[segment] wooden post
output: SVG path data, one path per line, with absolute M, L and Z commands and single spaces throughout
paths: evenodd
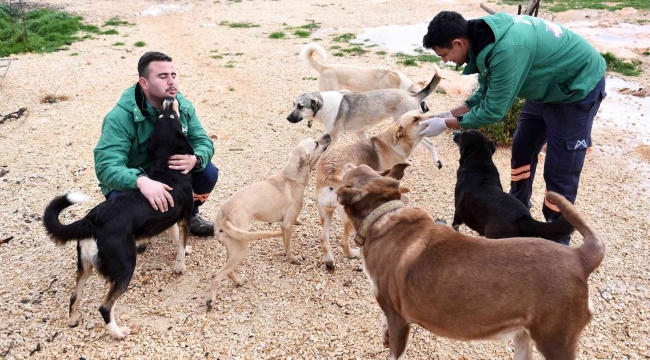
M 483 3 L 482 4 L 481 2 L 480 7 L 487 12 L 492 15 L 496 13 L 496 11 L 488 7 Z

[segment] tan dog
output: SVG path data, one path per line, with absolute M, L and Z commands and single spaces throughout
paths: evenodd
M 317 91 L 321 92 L 328 91 L 335 91 L 348 90 L 354 92 L 365 92 L 373 90 L 394 88 L 405 90 L 411 92 L 417 92 L 418 90 L 410 79 L 400 72 L 383 66 L 371 67 L 363 67 L 340 64 L 324 64 L 313 58 L 313 54 L 317 53 L 323 61 L 327 61 L 327 55 L 324 49 L 318 44 L 312 43 L 304 46 L 300 54 L 300 57 L 304 63 L 315 69 L 319 74 L 317 81 Z
M 292 228 L 302 208 L 303 203 L 304 191 L 309 181 L 311 170 L 316 164 L 331 142 L 331 137 L 326 134 L 317 141 L 310 138 L 300 142 L 289 160 L 278 173 L 260 182 L 254 183 L 245 187 L 234 194 L 225 202 L 219 208 L 215 225 L 218 230 L 216 234 L 219 241 L 227 247 L 227 262 L 212 279 L 209 298 L 207 302 L 208 310 L 216 298 L 217 285 L 226 275 L 237 285 L 243 284 L 243 280 L 235 273 L 236 267 L 240 265 L 247 254 L 249 242 L 282 235 L 287 261 L 298 264 L 301 260 L 300 256 L 293 256 L 291 240 Z M 282 231 L 267 231 L 249 232 L 252 221 L 260 221 L 269 223 L 280 222 Z
M 346 163 L 365 164 L 376 170 L 382 170 L 387 169 L 398 163 L 405 162 L 422 139 L 419 133 L 425 126 L 420 124 L 421 121 L 430 118 L 431 114 L 423 114 L 419 109 L 405 113 L 394 125 L 376 136 L 366 140 L 361 140 L 349 145 L 332 149 L 324 156 L 317 169 L 316 186 L 316 203 L 321 220 L 322 230 L 320 238 L 324 254 L 323 261 L 329 269 L 334 268 L 334 257 L 332 253 L 329 240 L 333 214 L 336 209 L 344 224 L 344 232 L 341 242 L 342 249 L 348 258 L 355 258 L 359 256 L 359 250 L 350 248 L 349 240 L 353 226 L 345 214 L 341 205 L 337 202 L 335 190 L 340 186 L 342 180 L 343 168 Z
M 389 346 L 389 359 L 403 359 L 411 324 L 417 324 L 437 335 L 465 341 L 490 339 L 501 340 L 514 339 L 516 360 L 532 360 L 533 343 L 546 359 L 561 360 L 575 359 L 580 335 L 593 316 L 593 308 L 589 299 L 588 278 L 604 258 L 606 246 L 571 203 L 558 194 L 549 192 L 547 196 L 584 238 L 584 242 L 578 249 L 536 238 L 514 238 L 494 240 L 460 234 L 451 227 L 437 224 L 423 209 L 405 206 L 400 201 L 400 180 L 407 164 L 399 164 L 381 174 L 367 166 L 347 164 L 342 185 L 337 191 L 338 200 L 358 231 L 357 241 L 362 247 L 365 270 L 376 298 L 383 312 L 382 329 L 384 345 Z

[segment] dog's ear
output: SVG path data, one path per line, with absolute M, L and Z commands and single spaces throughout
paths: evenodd
M 495 154 L 496 150 L 496 146 L 494 142 L 492 141 L 488 141 L 488 145 L 490 149 L 492 154 Z
M 403 133 L 403 127 L 400 125 L 396 127 L 394 132 L 393 135 L 393 142 L 396 143 L 397 143 L 398 139 L 404 136 Z
M 322 99 L 317 97 L 315 97 L 311 99 L 311 108 L 313 112 L 314 115 L 319 111 L 323 104 L 322 101 Z
M 401 180 L 403 178 L 406 167 L 410 166 L 410 164 L 406 163 L 400 163 L 395 165 L 390 169 L 386 170 L 379 174 L 383 175 L 381 176 L 386 176 L 391 177 L 397 180 Z
M 360 189 L 348 187 L 341 187 L 336 191 L 337 195 L 337 200 L 341 205 L 346 206 L 351 204 L 358 200 L 362 195 L 362 190 Z
M 356 169 L 356 167 L 355 165 L 351 163 L 346 163 L 348 164 L 344 165 L 343 171 L 343 175 L 344 175 L 348 172 L 354 169 Z

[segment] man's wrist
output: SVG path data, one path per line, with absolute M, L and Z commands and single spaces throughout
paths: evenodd
M 193 155 L 196 159 L 195 165 L 194 165 L 193 169 L 200 169 L 202 167 L 203 163 L 203 162 L 202 158 L 196 155 Z

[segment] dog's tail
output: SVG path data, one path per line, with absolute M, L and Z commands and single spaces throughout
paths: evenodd
M 562 215 L 552 222 L 543 222 L 535 220 L 531 217 L 528 223 L 523 228 L 523 237 L 539 237 L 557 242 L 563 238 L 570 235 L 574 230 L 574 228 L 568 220 Z
M 225 232 L 227 236 L 236 240 L 243 241 L 249 241 L 260 240 L 268 238 L 277 237 L 282 235 L 282 231 L 265 231 L 249 232 L 238 228 L 234 225 L 228 220 L 224 220 L 221 224 L 221 229 Z
M 47 232 L 57 245 L 64 245 L 67 241 L 88 239 L 93 236 L 93 224 L 85 217 L 68 225 L 63 225 L 58 218 L 62 210 L 74 204 L 89 201 L 91 197 L 78 193 L 70 193 L 65 195 L 57 197 L 51 201 L 45 210 L 43 218 L 43 223 Z
M 432 79 L 428 85 L 416 94 L 420 103 L 423 100 L 436 90 L 441 80 L 441 70 L 436 64 L 432 64 L 434 68 L 435 73 Z
M 311 43 L 304 46 L 300 53 L 300 57 L 305 64 L 313 68 L 318 72 L 321 73 L 326 66 L 312 57 L 315 51 L 323 61 L 327 61 L 327 55 L 325 49 L 321 46 L 315 43 Z
M 578 231 L 584 238 L 584 243 L 577 249 L 581 254 L 586 273 L 589 274 L 595 270 L 601 263 L 606 253 L 606 244 L 588 224 L 580 213 L 565 197 L 553 192 L 548 192 L 546 196 L 548 200 L 555 204 L 559 208 L 561 212 Z

